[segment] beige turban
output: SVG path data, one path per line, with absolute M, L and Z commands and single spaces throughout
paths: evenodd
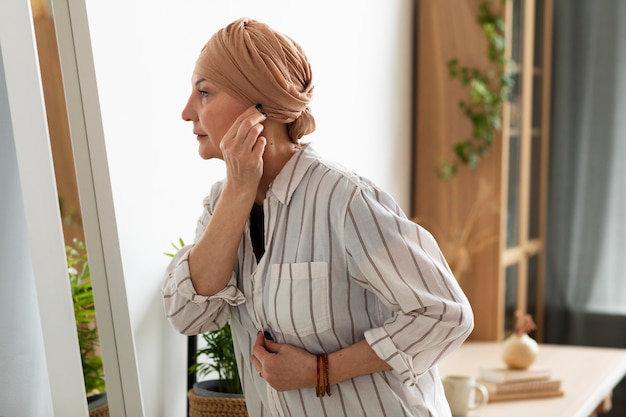
M 195 73 L 218 85 L 247 104 L 261 104 L 263 112 L 267 114 L 268 118 L 288 124 L 289 137 L 295 141 L 315 130 L 315 121 L 308 106 L 312 97 L 313 89 L 311 68 L 303 51 L 292 39 L 274 31 L 265 24 L 245 18 L 236 21 L 215 33 L 204 47 L 196 63 Z

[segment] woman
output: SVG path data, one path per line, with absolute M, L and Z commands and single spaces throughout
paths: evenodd
M 174 327 L 184 334 L 197 334 L 222 327 L 230 317 L 238 364 L 250 416 L 450 416 L 436 367 L 437 362 L 461 344 L 473 328 L 472 311 L 431 234 L 407 219 L 390 196 L 365 179 L 321 158 L 311 146 L 299 140 L 316 128 L 309 106 L 313 91 L 311 71 L 303 50 L 291 39 L 250 18 L 237 20 L 216 33 L 208 42 L 198 57 L 192 79 L 192 91 L 181 117 L 192 123 L 202 159 L 221 158 L 226 163 L 226 179 L 214 185 L 205 200 L 194 243 L 179 250 L 169 267 L 162 293 L 167 315 Z

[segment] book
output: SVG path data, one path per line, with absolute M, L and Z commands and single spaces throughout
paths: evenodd
M 561 385 L 561 381 L 557 379 L 548 379 L 528 380 L 497 383 L 481 379 L 478 379 L 477 382 L 485 386 L 490 396 L 500 394 L 515 394 L 520 393 L 543 392 L 556 391 L 560 389 Z
M 555 389 L 557 390 L 544 391 L 513 393 L 509 393 L 489 395 L 488 403 L 503 401 L 510 401 L 531 399 L 546 398 L 558 397 L 564 395 L 563 391 L 559 389 Z
M 477 382 L 485 386 L 489 394 L 489 402 L 520 400 L 525 399 L 557 397 L 563 395 L 561 388 L 561 381 L 558 379 L 552 379 L 550 370 L 546 369 L 536 369 L 516 370 L 500 368 L 492 369 L 481 368 L 479 371 L 480 376 Z
M 549 379 L 551 376 L 551 370 L 540 368 L 519 370 L 504 368 L 479 368 L 479 375 L 480 379 L 487 381 L 498 383 L 517 381 Z

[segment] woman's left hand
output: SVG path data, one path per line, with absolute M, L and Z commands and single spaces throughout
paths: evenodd
M 278 391 L 285 391 L 308 387 L 315 387 L 317 383 L 317 361 L 316 356 L 300 348 L 287 344 L 280 344 L 264 338 L 263 333 L 260 332 L 253 347 L 251 359 L 252 363 L 262 378 L 266 380 L 268 384 Z

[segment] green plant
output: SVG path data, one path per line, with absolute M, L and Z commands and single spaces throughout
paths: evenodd
M 73 246 L 66 246 L 66 257 L 78 336 L 86 391 L 88 395 L 94 393 L 100 393 L 105 391 L 105 383 L 103 366 L 101 356 L 96 353 L 99 345 L 99 338 L 95 320 L 96 316 L 89 266 L 86 248 L 84 243 L 74 239 Z
M 221 392 L 234 393 L 242 394 L 242 390 L 235 355 L 230 324 L 228 321 L 223 327 L 217 330 L 204 333 L 202 335 L 205 345 L 197 350 L 194 356 L 197 362 L 188 369 L 190 373 L 196 373 L 197 376 L 205 376 L 212 372 L 217 372 Z M 183 239 L 179 238 L 177 243 L 171 243 L 172 247 L 177 251 L 185 245 Z M 163 253 L 169 257 L 173 257 L 176 253 Z M 198 359 L 203 359 L 199 363 Z
M 190 367 L 190 372 L 195 372 L 200 376 L 206 375 L 213 371 L 217 372 L 220 383 L 221 392 L 236 393 L 242 393 L 232 338 L 230 323 L 228 321 L 221 329 L 214 331 L 204 333 L 202 336 L 206 345 L 198 350 L 195 355 L 196 360 L 204 355 L 208 360 L 202 362 L 198 362 Z
M 492 13 L 489 6 L 489 1 L 484 1 L 480 6 L 477 20 L 487 39 L 487 57 L 493 68 L 485 71 L 460 65 L 458 59 L 452 59 L 447 64 L 450 77 L 459 80 L 463 86 L 467 86 L 471 92 L 469 101 L 461 100 L 458 105 L 472 124 L 472 134 L 470 138 L 458 142 L 453 146 L 454 158 L 452 162 L 441 160 L 439 175 L 441 179 L 449 179 L 458 172 L 460 163 L 473 169 L 494 143 L 495 133 L 501 129 L 501 119 L 503 103 L 509 100 L 513 81 L 512 75 L 514 71 L 512 63 L 505 53 L 506 40 L 505 33 L 505 23 L 503 18 Z
M 67 207 L 63 198 L 59 196 L 59 206 L 61 214 L 62 221 L 64 225 L 74 228 L 78 228 L 82 227 L 82 221 L 79 208 L 73 206 Z

